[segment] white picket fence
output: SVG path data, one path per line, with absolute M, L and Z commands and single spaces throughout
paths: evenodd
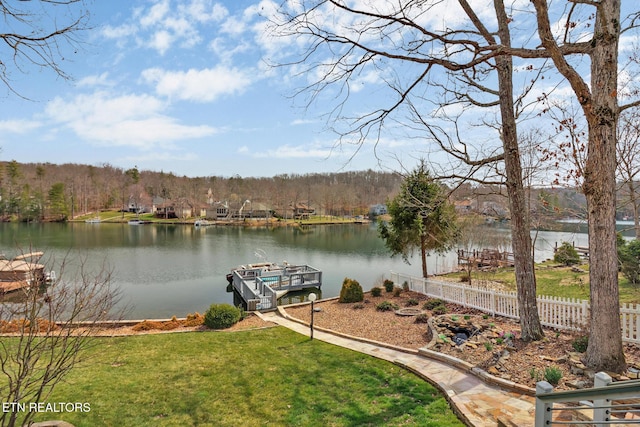
M 503 292 L 467 286 L 450 282 L 415 277 L 399 273 L 391 272 L 390 278 L 398 286 L 403 286 L 406 281 L 410 289 L 428 296 L 467 307 L 477 309 L 492 315 L 497 315 L 517 319 L 519 315 L 516 292 Z M 569 298 L 539 296 L 537 300 L 538 310 L 542 325 L 557 329 L 568 330 L 580 330 L 588 324 L 589 314 L 589 301 Z M 640 304 L 622 304 L 621 309 L 622 338 L 623 342 L 640 343 Z

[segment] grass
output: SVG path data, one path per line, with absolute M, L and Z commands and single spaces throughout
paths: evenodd
M 111 338 L 103 338 L 92 354 L 92 362 L 73 369 L 65 382 L 58 385 L 47 402 L 85 402 L 90 404 L 90 412 L 54 414 L 53 419 L 63 419 L 77 426 L 243 426 L 263 425 L 278 426 L 462 426 L 449 407 L 445 399 L 433 386 L 411 373 L 393 364 L 302 336 L 284 328 L 278 327 L 262 330 L 228 333 L 222 332 L 166 334 Z M 40 413 L 37 420 L 52 419 Z
M 537 295 L 568 297 L 588 301 L 590 292 L 589 287 L 589 265 L 578 266 L 584 272 L 575 272 L 569 267 L 561 267 L 547 263 L 536 265 Z M 505 268 L 490 272 L 472 272 L 472 282 L 484 281 L 498 281 L 506 285 L 511 290 L 516 291 L 514 270 Z M 640 304 L 640 287 L 630 284 L 628 280 L 620 274 L 619 281 L 620 303 Z M 462 273 L 455 273 L 457 277 Z

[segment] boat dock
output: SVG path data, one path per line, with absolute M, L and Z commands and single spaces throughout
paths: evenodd
M 20 255 L 10 260 L 6 259 L 0 259 L 0 295 L 2 295 L 37 284 L 44 282 L 48 278 L 44 271 L 45 266 L 34 261 L 42 257 L 43 252 L 33 252 Z
M 459 249 L 457 252 L 459 266 L 469 266 L 479 269 L 501 267 L 513 267 L 515 263 L 513 253 L 507 252 L 502 252 L 496 249 L 468 250 Z
M 233 270 L 228 278 L 234 289 L 242 298 L 247 307 L 247 311 L 266 311 L 277 309 L 277 299 L 289 292 L 313 288 L 320 289 L 322 282 L 322 271 L 308 265 L 280 265 L 268 263 L 263 264 L 242 266 Z

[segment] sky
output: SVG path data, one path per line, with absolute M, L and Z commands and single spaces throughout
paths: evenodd
M 371 147 L 362 146 L 354 158 L 354 146 L 336 146 L 338 138 L 323 117 L 328 106 L 318 105 L 309 108 L 292 96 L 304 81 L 292 77 L 291 69 L 272 66 L 274 51 L 287 46 L 282 40 L 274 41 L 264 35 L 266 2 L 239 0 L 96 0 L 88 4 L 91 29 L 81 34 L 81 43 L 61 61 L 62 69 L 73 78 L 68 82 L 50 71 L 24 66 L 24 73 L 12 71 L 11 84 L 19 95 L 0 89 L 0 157 L 1 161 L 68 163 L 96 165 L 108 164 L 121 168 L 170 172 L 180 176 L 235 176 L 250 177 L 363 170 L 395 170 L 398 166 L 394 154 L 383 161 L 384 149 L 376 156 Z
M 27 163 L 71 163 L 159 171 L 192 177 L 220 176 L 267 177 L 284 174 L 328 173 L 356 170 L 407 171 L 424 158 L 438 165 L 441 154 L 411 130 L 411 122 L 388 120 L 384 134 L 373 134 L 361 145 L 342 139 L 332 129 L 335 116 L 355 117 L 390 105 L 398 94 L 389 91 L 391 81 L 409 82 L 423 70 L 418 67 L 368 67 L 351 77 L 347 104 L 339 103 L 345 87 L 333 86 L 309 103 L 310 91 L 294 97 L 301 89 L 320 78 L 322 68 L 307 73 L 302 66 L 276 66 L 304 54 L 299 38 L 274 37 L 266 30 L 281 0 L 85 0 L 90 16 L 87 30 L 77 34 L 79 43 L 61 47 L 60 67 L 73 78 L 65 80 L 50 70 L 37 68 L 23 62 L 13 66 L 10 53 L 0 43 L 0 56 L 8 67 L 12 91 L 0 84 L 0 160 Z M 440 109 L 427 91 L 416 95 L 428 113 L 454 116 L 462 111 L 472 118 L 465 129 L 442 128 L 445 134 L 460 136 L 490 154 L 502 148 L 495 127 L 486 126 L 499 120 L 498 110 L 465 109 L 456 104 Z M 531 107 L 525 123 L 535 122 L 544 106 L 535 100 L 552 93 L 559 98 L 574 99 L 571 89 L 546 73 L 522 103 Z M 448 5 L 458 2 L 433 2 L 438 5 L 417 17 L 426 26 L 455 26 L 463 14 Z M 514 0 L 513 28 L 523 31 L 525 38 L 514 42 L 536 46 L 530 30 L 530 0 Z M 522 88 L 538 70 L 522 60 L 514 69 Z M 492 13 L 485 0 L 471 0 L 487 21 Z M 590 17 L 570 31 L 590 35 Z M 341 29 L 347 24 L 334 16 L 326 15 L 327 24 Z M 560 38 L 564 33 L 562 8 L 554 28 Z M 627 37 L 620 46 L 637 46 L 637 39 Z M 37 2 L 17 2 L 34 8 Z M 583 78 L 589 81 L 588 64 Z M 379 40 L 394 44 L 401 40 Z

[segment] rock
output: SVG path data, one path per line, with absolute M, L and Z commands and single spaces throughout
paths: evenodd
M 586 387 L 586 382 L 581 380 L 572 380 L 574 381 L 569 381 L 565 382 L 566 385 L 572 388 L 577 389 L 582 389 Z
M 487 372 L 492 375 L 497 376 L 499 375 L 499 371 L 498 370 L 495 366 L 492 366 L 488 368 Z
M 570 368 L 570 372 L 574 375 L 584 375 L 585 372 L 584 369 L 579 368 L 575 366 L 571 366 Z

